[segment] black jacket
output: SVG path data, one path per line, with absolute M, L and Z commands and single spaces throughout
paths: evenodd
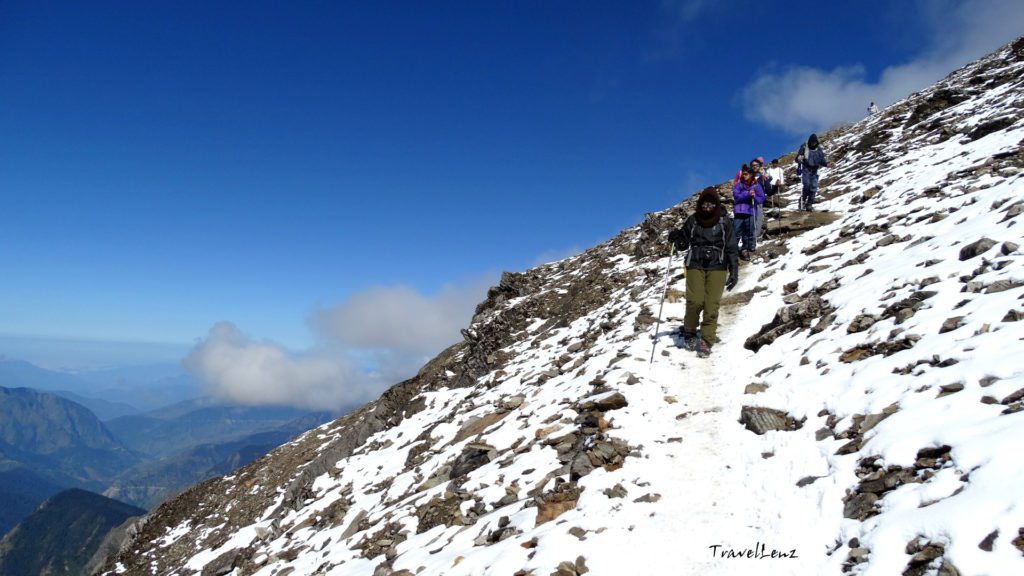
M 672 234 L 670 240 L 674 241 L 676 249 L 680 251 L 688 251 L 684 262 L 687 268 L 706 270 L 728 270 L 731 275 L 738 276 L 738 247 L 734 232 L 732 219 L 725 215 L 720 216 L 718 224 L 710 228 L 705 228 L 697 223 L 695 215 L 690 215 L 684 223 L 682 228 Z

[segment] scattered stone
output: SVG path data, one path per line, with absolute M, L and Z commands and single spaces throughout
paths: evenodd
M 814 483 L 818 479 L 822 478 L 822 476 L 806 476 L 798 481 L 796 484 L 797 487 L 804 487 Z
M 1003 322 L 1016 322 L 1024 319 L 1024 313 L 1021 312 L 1014 309 L 1011 309 L 1006 313 L 1002 319 Z
M 981 550 L 989 552 L 993 551 L 993 545 L 995 541 L 998 537 L 999 533 L 998 529 L 989 534 L 980 542 L 978 546 Z
M 605 412 L 622 408 L 628 406 L 628 402 L 624 396 L 618 392 L 610 392 L 595 398 L 585 400 L 581 406 L 581 410 L 587 411 L 594 410 Z
M 809 328 L 815 320 L 834 311 L 832 307 L 817 294 L 812 293 L 797 303 L 779 309 L 771 322 L 762 326 L 758 333 L 746 339 L 744 347 L 755 352 L 764 346 L 770 344 L 783 335 L 800 328 Z
M 799 429 L 802 425 L 802 421 L 798 421 L 784 412 L 770 408 L 747 406 L 742 406 L 739 422 L 756 434 L 761 435 L 773 430 L 790 431 Z
M 964 261 L 975 257 L 987 251 L 998 243 L 994 240 L 984 237 L 963 247 L 959 253 L 959 260 Z
M 575 508 L 582 489 L 577 486 L 575 482 L 559 482 L 556 478 L 556 486 L 549 492 L 539 496 L 537 504 L 538 512 L 536 519 L 536 527 L 553 520 L 565 512 Z
M 950 332 L 959 328 L 965 323 L 963 322 L 964 318 L 963 315 L 946 319 L 943 323 L 939 331 L 939 334 Z
M 939 390 L 938 398 L 959 392 L 964 389 L 964 383 L 953 383 L 941 386 Z
M 876 316 L 868 314 L 862 314 L 857 316 L 856 316 L 847 328 L 847 333 L 855 333 L 865 331 L 877 322 L 880 319 Z
M 657 502 L 661 499 L 661 495 L 656 493 L 649 493 L 633 500 L 636 503 L 653 503 Z
M 1019 245 L 1013 242 L 1006 241 L 1002 244 L 1000 249 L 1003 255 L 1009 255 L 1015 252 L 1019 249 Z
M 882 247 L 890 245 L 898 241 L 899 239 L 896 235 L 888 234 L 882 238 L 877 241 L 875 245 L 878 247 Z
M 847 499 L 844 509 L 844 517 L 847 518 L 862 521 L 878 513 L 874 506 L 879 499 L 878 495 L 871 493 L 858 493 Z
M 451 479 L 455 479 L 461 477 L 498 458 L 498 453 L 494 447 L 484 443 L 470 443 L 464 448 L 462 453 L 455 459 L 449 477 Z
M 984 293 L 989 294 L 1001 292 L 1024 286 L 1024 283 L 1004 279 L 995 281 L 985 286 Z
M 746 386 L 744 392 L 746 394 L 757 394 L 765 391 L 769 388 L 766 384 L 758 383 L 751 383 Z
M 611 488 L 606 489 L 602 492 L 609 498 L 622 498 L 628 495 L 628 491 L 620 484 L 618 483 Z

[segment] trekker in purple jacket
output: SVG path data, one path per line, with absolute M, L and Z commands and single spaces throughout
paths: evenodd
M 756 247 L 754 235 L 754 223 L 758 206 L 763 204 L 765 197 L 764 191 L 755 178 L 749 166 L 744 164 L 741 170 L 741 178 L 735 185 L 733 189 L 734 209 L 734 227 L 740 250 L 740 259 L 749 260 L 750 254 Z

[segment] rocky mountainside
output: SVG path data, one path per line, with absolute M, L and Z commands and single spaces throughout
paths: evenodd
M 677 347 L 683 275 L 674 260 L 663 323 L 652 341 L 666 269 L 671 261 L 664 235 L 689 212 L 687 202 L 670 208 L 580 255 L 518 274 L 506 274 L 481 305 L 460 341 L 373 403 L 307 433 L 228 477 L 210 480 L 165 503 L 138 524 L 105 571 L 119 574 L 550 575 L 605 574 L 1020 574 L 1024 572 L 1024 471 L 1018 444 L 1024 433 L 1024 369 L 1016 358 L 1024 348 L 1024 270 L 1019 246 L 1024 239 L 1024 45 L 1023 38 L 870 118 L 823 136 L 833 166 L 822 178 L 824 214 L 783 212 L 770 226 L 775 236 L 741 272 L 741 282 L 722 313 L 721 342 L 707 361 Z M 795 183 L 783 193 L 784 204 L 799 193 Z
M 56 395 L 25 388 L 0 388 L 0 449 L 8 458 L 35 465 L 39 470 L 50 470 L 69 476 L 84 485 L 101 485 L 129 466 L 138 462 L 139 458 L 119 442 L 101 422 L 86 408 Z
M 36 574 L 78 576 L 84 573 L 87 564 L 109 530 L 131 517 L 145 514 L 144 510 L 82 490 L 70 489 L 53 496 L 21 522 L 0 541 L 0 576 L 21 576 Z

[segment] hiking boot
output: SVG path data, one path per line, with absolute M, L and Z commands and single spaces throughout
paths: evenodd
M 711 346 L 703 338 L 699 338 L 696 346 L 694 350 L 698 356 L 698 357 L 705 358 L 709 356 L 711 352 Z
M 741 260 L 748 261 L 750 260 L 750 251 L 746 250 L 742 250 L 739 254 L 739 257 Z
M 683 348 L 689 350 L 694 350 L 697 345 L 697 340 L 701 339 L 696 331 L 688 331 L 684 329 L 680 329 L 680 334 L 683 340 Z

